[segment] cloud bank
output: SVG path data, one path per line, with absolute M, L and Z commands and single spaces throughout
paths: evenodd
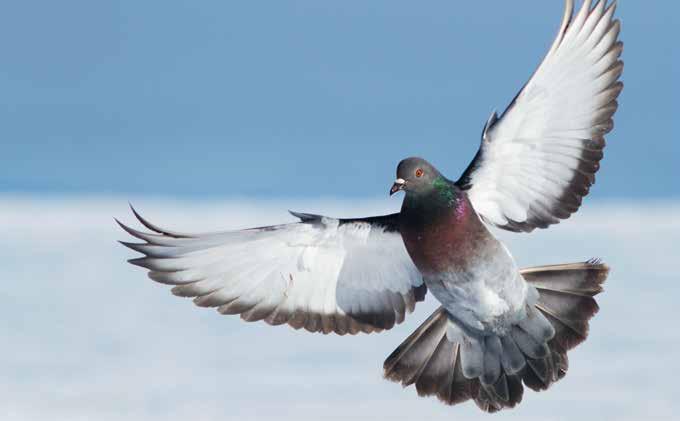
M 325 336 L 257 323 L 246 323 L 233 316 L 221 316 L 213 310 L 197 308 L 190 301 L 171 296 L 166 287 L 148 281 L 143 271 L 124 262 L 135 254 L 115 243 L 126 236 L 114 225 L 113 216 L 132 222 L 125 199 L 0 197 L 0 251 L 2 290 L 0 366 L 0 419 L 7 420 L 107 420 L 350 419 L 478 419 L 480 414 L 473 403 L 448 408 L 434 399 L 418 398 L 415 392 L 382 379 L 382 361 L 437 305 L 431 298 L 421 304 L 405 323 L 385 333 L 350 337 Z M 587 204 L 577 216 L 551 229 L 528 235 L 498 233 L 522 266 L 579 261 L 598 256 L 612 266 L 612 272 L 599 299 L 601 310 L 592 323 L 590 339 L 570 354 L 570 370 L 566 378 L 542 394 L 526 391 L 522 405 L 502 415 L 504 419 L 530 420 L 593 419 L 672 419 L 680 409 L 676 396 L 680 331 L 677 327 L 677 298 L 680 294 L 677 246 L 680 242 L 680 203 L 620 203 Z M 365 215 L 396 210 L 398 201 L 361 201 L 305 200 L 202 202 L 194 203 L 147 199 L 135 202 L 146 217 L 162 226 L 187 231 L 217 230 L 293 221 L 284 211 L 289 208 L 341 216 Z

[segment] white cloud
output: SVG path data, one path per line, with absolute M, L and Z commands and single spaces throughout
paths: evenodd
M 0 254 L 2 261 L 0 348 L 0 420 L 118 420 L 335 419 L 477 419 L 480 415 L 473 403 L 450 408 L 380 378 L 383 359 L 436 307 L 432 299 L 421 305 L 405 324 L 383 334 L 346 337 L 315 335 L 223 316 L 175 297 L 147 279 L 143 271 L 124 262 L 134 254 L 114 242 L 127 236 L 114 225 L 113 215 L 132 222 L 124 199 L 46 199 L 0 196 Z M 680 294 L 677 245 L 680 241 L 680 203 L 588 203 L 578 216 L 551 229 L 528 235 L 499 233 L 522 266 L 584 260 L 592 256 L 602 257 L 613 269 L 588 341 L 570 354 L 571 370 L 565 379 L 543 394 L 526 391 L 524 401 L 517 409 L 503 414 L 504 419 L 627 419 L 672 418 L 680 408 L 676 398 L 680 331 L 677 327 L 676 301 Z M 197 231 L 245 227 L 294 220 L 284 212 L 289 208 L 349 216 L 391 211 L 398 207 L 398 201 L 278 201 L 186 202 L 139 199 L 140 210 L 156 223 L 180 230 Z

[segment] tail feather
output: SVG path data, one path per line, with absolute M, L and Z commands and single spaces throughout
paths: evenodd
M 385 375 L 388 379 L 402 382 L 405 387 L 418 381 L 436 347 L 441 341 L 442 336 L 445 336 L 447 320 L 444 309 L 440 307 L 389 356 L 384 363 Z M 397 363 L 399 363 L 399 377 L 392 378 L 389 374 Z
M 460 351 L 460 344 L 451 342 L 447 338 L 446 333 L 448 318 L 444 309 L 440 307 L 397 348 L 386 360 L 384 364 L 384 374 L 387 379 L 400 383 L 405 387 L 414 383 L 419 396 L 426 396 L 435 395 L 444 402 L 450 405 L 456 404 L 476 397 L 479 392 L 479 384 L 470 381 L 463 375 Z
M 447 335 L 447 329 L 453 329 L 447 313 L 441 306 L 386 359 L 384 366 L 385 377 L 406 387 L 414 383 L 419 396 L 436 396 L 446 404 L 452 405 L 472 399 L 483 411 L 492 412 L 513 407 L 522 401 L 524 385 L 536 391 L 544 390 L 565 376 L 568 369 L 567 351 L 584 341 L 588 333 L 588 320 L 599 310 L 594 296 L 602 291 L 602 285 L 608 274 L 608 267 L 597 260 L 580 263 L 537 267 L 522 270 L 522 274 L 528 283 L 536 287 L 539 297 L 534 309 L 529 309 L 527 319 L 514 326 L 508 335 L 474 338 L 463 335 L 459 341 L 453 339 L 456 335 Z
M 416 385 L 416 389 L 419 395 L 425 396 L 437 393 L 440 388 L 445 388 L 452 383 L 453 370 L 449 370 L 456 355 L 454 348 L 455 344 L 448 341 L 444 334 L 441 338 L 434 352 L 430 357 L 423 370 L 415 381 Z
M 587 338 L 589 329 L 588 321 L 598 312 L 599 306 L 593 297 L 603 290 L 602 285 L 608 276 L 609 268 L 598 260 L 592 260 L 586 263 L 545 266 L 528 269 L 522 272 L 527 282 L 536 287 L 540 295 L 536 306 L 548 319 L 556 330 L 552 346 L 556 346 L 565 351 L 572 349 Z

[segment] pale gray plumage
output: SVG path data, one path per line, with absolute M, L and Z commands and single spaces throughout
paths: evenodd
M 538 344 L 530 334 L 517 327 L 513 329 L 512 334 L 500 337 L 500 344 L 494 339 L 485 347 L 489 354 L 498 354 L 502 349 L 501 372 L 495 358 L 487 359 L 494 365 L 488 372 L 488 380 L 483 377 L 485 361 L 479 357 L 489 355 L 479 349 L 472 349 L 476 360 L 468 363 L 474 372 L 466 373 L 462 351 L 470 345 L 466 342 L 453 342 L 447 338 L 446 332 L 451 323 L 443 306 L 436 311 L 385 360 L 384 367 L 385 377 L 406 386 L 414 384 L 420 396 L 435 395 L 448 405 L 472 398 L 483 410 L 494 412 L 505 407 L 513 407 L 521 401 L 523 394 L 521 382 L 534 390 L 544 390 L 565 375 L 568 368 L 567 352 L 587 337 L 589 319 L 596 313 L 598 308 L 593 296 L 602 291 L 602 284 L 608 275 L 608 267 L 597 260 L 581 263 L 538 267 L 521 270 L 522 276 L 539 291 L 538 315 L 549 319 L 555 333 L 547 343 Z M 554 307 L 543 299 L 546 294 L 564 299 L 551 301 L 558 305 Z
M 287 323 L 295 328 L 316 332 L 346 334 L 367 333 L 388 329 L 404 320 L 404 316 L 412 311 L 416 302 L 424 298 L 422 278 L 404 250 L 399 234 L 391 231 L 389 217 L 371 221 L 358 220 L 350 221 L 304 214 L 305 222 L 229 232 L 194 234 L 173 232 L 152 224 L 143 218 L 133 209 L 134 214 L 143 225 L 159 234 L 142 233 L 119 222 L 123 229 L 147 244 L 122 243 L 128 247 L 147 256 L 129 262 L 149 270 L 149 277 L 154 281 L 175 286 L 171 291 L 178 296 L 193 297 L 196 305 L 204 307 L 216 307 L 221 314 L 240 314 L 245 321 L 263 320 L 272 325 Z
M 573 0 L 567 0 L 560 30 L 548 53 L 533 75 L 499 119 L 494 113 L 486 124 L 478 154 L 458 182 L 459 186 L 467 191 L 476 210 L 486 221 L 501 228 L 516 231 L 531 231 L 537 227 L 544 228 L 568 217 L 580 207 L 582 199 L 588 192 L 599 166 L 605 144 L 604 135 L 613 129 L 613 115 L 618 107 L 617 98 L 624 86 L 619 80 L 623 70 L 623 62 L 619 59 L 624 45 L 618 40 L 620 22 L 613 18 L 617 2 L 606 5 L 606 0 L 598 1 L 591 9 L 591 0 L 586 0 L 577 14 L 573 16 Z

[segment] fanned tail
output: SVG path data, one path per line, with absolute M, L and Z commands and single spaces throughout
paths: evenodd
M 527 318 L 518 323 L 504 336 L 475 337 L 462 331 L 449 318 L 444 308 L 440 307 L 387 358 L 384 364 L 384 374 L 386 378 L 406 386 L 414 384 L 420 396 L 436 395 L 444 403 L 452 405 L 471 399 L 484 411 L 491 412 L 513 407 L 522 401 L 523 384 L 536 391 L 546 390 L 550 385 L 564 377 L 568 369 L 567 351 L 584 341 L 588 336 L 589 321 L 598 310 L 594 296 L 600 292 L 609 270 L 605 264 L 592 260 L 587 262 L 537 267 L 521 270 L 526 281 L 537 289 L 539 297 L 534 307 L 527 310 Z

